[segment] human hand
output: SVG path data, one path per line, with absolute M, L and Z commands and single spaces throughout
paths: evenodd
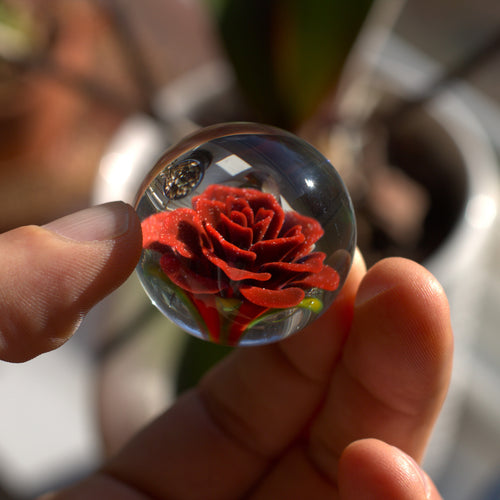
M 446 392 L 451 368 L 452 338 L 447 300 L 438 282 L 421 266 L 403 259 L 385 259 L 366 272 L 358 254 L 346 283 L 331 309 L 304 331 L 281 342 L 266 346 L 237 349 L 205 377 L 197 388 L 183 395 L 176 404 L 136 437 L 125 449 L 90 477 L 68 489 L 44 497 L 58 500 L 83 498 L 136 500 L 148 498 L 203 499 L 364 499 L 440 499 L 438 492 L 413 459 L 420 460 Z M 87 310 L 122 282 L 132 272 L 141 251 L 140 223 L 131 208 L 123 204 L 111 204 L 61 219 L 44 228 L 21 228 L 0 235 L 0 249 L 5 260 L 0 273 L 0 359 L 22 362 L 60 345 L 70 336 Z

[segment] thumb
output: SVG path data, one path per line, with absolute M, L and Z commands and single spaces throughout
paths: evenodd
M 141 252 L 141 234 L 140 223 L 132 207 L 119 201 L 83 210 L 50 223 L 44 227 L 28 226 L 18 228 L 0 235 L 0 253 L 2 260 L 0 271 L 0 359 L 15 362 L 25 361 L 60 346 L 71 336 L 87 311 L 124 281 L 134 268 Z
M 441 500 L 439 493 L 429 477 L 411 457 L 399 449 L 384 442 L 374 439 L 364 439 L 352 443 L 345 449 L 340 459 L 338 475 L 339 494 L 340 500 Z

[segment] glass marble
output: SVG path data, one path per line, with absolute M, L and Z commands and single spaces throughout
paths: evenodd
M 152 301 L 162 313 L 187 332 L 202 339 L 225 345 L 255 345 L 278 341 L 304 328 L 328 308 L 343 285 L 350 268 L 356 243 L 355 219 L 351 200 L 339 174 L 325 157 L 308 143 L 292 134 L 273 127 L 249 123 L 228 123 L 201 129 L 165 152 L 145 179 L 137 195 L 136 210 L 142 222 L 143 250 L 137 270 L 141 283 Z

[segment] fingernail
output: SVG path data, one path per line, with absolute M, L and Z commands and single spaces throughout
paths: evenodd
M 82 210 L 73 214 L 58 219 L 47 224 L 43 227 L 61 236 L 80 242 L 101 241 L 114 239 L 122 235 L 128 230 L 129 224 L 129 208 L 124 202 L 113 202 Z
M 404 452 L 398 448 L 395 448 L 400 456 L 402 460 L 406 462 L 407 467 L 404 469 L 410 469 L 408 472 L 412 471 L 420 480 L 422 484 L 423 489 L 425 493 L 425 498 L 431 498 L 432 489 L 430 480 L 428 476 L 414 459 L 409 455 Z

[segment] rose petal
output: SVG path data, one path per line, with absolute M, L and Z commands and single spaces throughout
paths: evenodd
M 255 215 L 255 221 L 265 218 L 270 214 L 272 215 L 272 219 L 265 234 L 265 238 L 269 239 L 277 237 L 283 223 L 285 215 L 282 208 L 275 197 L 269 193 L 265 193 L 252 189 L 243 189 L 244 195 L 252 209 Z M 255 237 L 253 241 L 257 241 Z
M 254 262 L 256 258 L 256 254 L 252 251 L 242 249 L 224 239 L 222 235 L 211 225 L 207 224 L 205 228 L 206 233 L 209 237 L 214 249 L 214 253 L 219 257 L 228 262 L 236 262 L 244 264 L 249 264 Z
M 142 221 L 141 226 L 142 230 L 143 244 L 143 248 L 150 248 L 152 244 L 157 243 L 162 231 L 164 213 L 160 214 L 154 214 Z
M 263 219 L 271 218 L 268 225 L 265 234 L 259 239 L 273 239 L 277 237 L 280 232 L 285 216 L 283 211 L 281 207 L 276 204 L 276 206 L 270 209 L 265 208 L 261 207 L 256 211 L 255 220 L 257 222 Z
M 187 208 L 180 208 L 170 212 L 162 212 L 150 216 L 142 222 L 143 244 L 143 248 L 151 248 L 156 244 L 164 245 L 173 249 L 185 258 L 192 258 L 201 255 L 202 238 L 205 232 L 195 211 Z
M 299 281 L 293 281 L 293 285 L 305 288 L 319 288 L 323 290 L 330 291 L 334 291 L 338 288 L 340 280 L 339 274 L 332 268 L 330 266 L 324 265 L 320 272 L 312 274 L 309 276 Z
M 237 281 L 241 281 L 246 279 L 250 279 L 258 281 L 266 281 L 271 278 L 271 274 L 267 273 L 260 272 L 256 272 L 231 266 L 226 262 L 215 255 L 211 252 L 207 251 L 206 254 L 206 258 L 213 264 L 224 272 L 228 276 L 230 280 Z
M 317 251 L 318 252 L 313 252 L 301 258 L 294 261 L 295 263 L 302 264 L 306 264 L 310 266 L 316 270 L 311 272 L 319 272 L 323 265 L 323 263 L 326 257 L 326 253 Z
M 238 213 L 240 213 L 246 217 L 247 223 L 246 225 L 249 227 L 252 227 L 254 223 L 254 217 L 255 215 L 253 211 L 250 206 L 248 206 L 244 208 Z
M 300 233 L 299 233 L 291 237 L 285 238 L 280 238 L 261 241 L 256 243 L 250 247 L 250 250 L 256 254 L 256 265 L 272 262 L 282 261 L 283 259 L 287 259 L 288 254 L 304 242 L 304 236 Z
M 324 232 L 320 224 L 314 218 L 303 215 L 293 211 L 290 211 L 285 213 L 285 219 L 282 228 L 282 234 L 292 227 L 298 225 L 302 227 L 302 231 L 304 235 L 307 239 L 313 243 L 319 239 L 324 233 Z
M 248 200 L 249 204 L 252 208 L 255 213 L 261 208 L 272 210 L 274 212 L 283 211 L 280 205 L 275 197 L 270 193 L 265 193 L 258 190 L 253 189 L 249 188 L 245 188 L 241 191 L 244 191 L 244 197 Z
M 196 211 L 199 216 L 200 220 L 207 222 L 214 226 L 218 225 L 220 218 L 220 214 L 224 212 L 225 208 L 225 204 L 222 202 L 211 200 L 205 199 L 201 195 L 193 198 L 192 204 Z M 197 200 L 195 203 L 195 199 Z
M 301 260 L 290 263 L 279 262 L 266 264 L 261 267 L 261 272 L 271 272 L 272 278 L 266 283 L 266 287 L 275 289 L 287 286 L 299 286 L 302 288 L 310 288 L 314 287 L 323 288 L 322 282 L 313 280 L 307 281 L 309 277 L 319 273 L 323 273 L 325 253 L 320 252 L 316 252 L 302 258 Z M 335 281 L 331 282 L 327 281 L 325 285 L 327 290 L 335 285 Z
M 264 237 L 270 225 L 273 218 L 273 213 L 269 211 L 267 216 L 263 217 L 259 220 L 252 224 L 253 236 L 252 242 L 255 243 L 261 241 Z
M 304 242 L 300 247 L 296 249 L 293 255 L 293 259 L 298 258 L 308 254 L 312 250 L 315 243 L 323 236 L 324 232 L 320 224 L 315 219 L 299 214 L 296 212 L 287 212 L 281 230 L 280 235 L 285 235 L 289 230 L 295 226 L 301 226 L 301 231 L 305 238 Z
M 187 291 L 194 293 L 216 293 L 221 291 L 228 285 L 220 280 L 216 280 L 209 277 L 203 276 L 195 272 L 189 261 L 185 262 L 175 256 L 172 252 L 168 251 L 160 258 L 160 266 L 163 271 L 172 282 Z
M 292 227 L 285 232 L 281 232 L 285 234 L 280 234 L 280 238 L 283 237 L 290 237 L 294 236 L 298 234 L 302 234 L 302 227 L 299 225 L 297 225 Z
M 240 290 L 241 294 L 248 300 L 253 303 L 264 307 L 275 308 L 287 308 L 296 306 L 302 301 L 305 296 L 305 293 L 302 289 L 294 287 L 276 290 L 271 290 L 258 287 L 241 287 Z
M 273 262 L 262 265 L 260 270 L 274 273 L 276 271 L 283 271 L 289 273 L 295 273 L 299 274 L 304 273 L 317 273 L 321 271 L 323 267 L 323 263 L 325 256 L 325 254 L 321 252 L 316 252 L 309 255 L 297 262 Z
M 251 228 L 245 227 L 235 222 L 228 218 L 225 214 L 220 214 L 220 225 L 223 229 L 218 232 L 224 234 L 225 239 L 229 241 L 236 246 L 241 249 L 249 249 L 252 243 L 253 232 Z
M 230 212 L 229 217 L 231 221 L 243 227 L 249 227 L 248 219 L 246 215 L 240 211 L 234 211 L 234 210 Z
M 229 214 L 232 212 L 242 212 L 248 210 L 252 210 L 247 200 L 244 196 L 244 192 L 242 189 L 242 193 L 238 195 L 232 194 L 228 194 L 228 195 L 225 201 L 225 213 Z
M 275 199 L 272 195 L 250 188 L 241 188 L 217 184 L 212 184 L 205 189 L 203 193 L 193 198 L 193 203 L 197 203 L 199 199 L 205 199 L 223 202 L 226 203 L 229 197 L 234 198 L 239 203 L 247 203 L 251 200 L 270 200 Z

